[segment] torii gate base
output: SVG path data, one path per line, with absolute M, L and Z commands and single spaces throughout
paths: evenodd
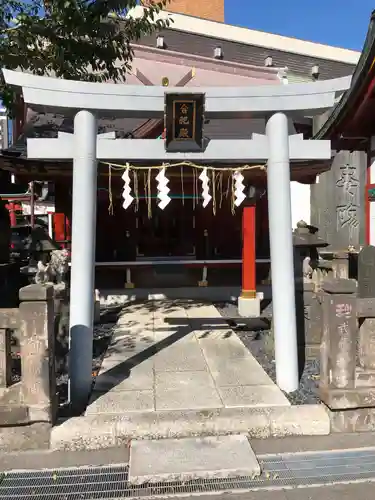
M 203 153 L 166 153 L 161 140 L 114 139 L 106 136 L 98 137 L 95 113 L 102 112 L 142 118 L 163 118 L 166 88 L 75 82 L 35 76 L 25 73 L 3 70 L 6 83 L 23 88 L 24 103 L 45 109 L 70 109 L 75 112 L 74 135 L 60 134 L 57 139 L 28 139 L 28 158 L 73 160 L 73 198 L 70 339 L 70 358 L 71 402 L 73 407 L 85 407 L 92 385 L 93 300 L 94 286 L 97 160 L 154 161 L 166 162 L 191 161 L 205 163 L 231 161 L 235 164 L 268 162 L 268 192 L 274 333 L 277 383 L 284 392 L 291 392 L 299 388 L 298 369 L 290 188 L 290 160 L 326 160 L 332 158 L 330 141 L 304 141 L 302 135 L 288 136 L 288 114 L 299 113 L 305 116 L 312 116 L 333 107 L 339 94 L 350 87 L 350 78 L 306 84 L 236 88 L 217 87 L 184 89 L 184 94 L 197 92 L 206 94 L 206 118 L 236 118 L 250 116 L 267 116 L 266 135 L 253 134 L 250 140 L 211 140 Z M 179 88 L 169 88 L 167 92 L 178 93 Z

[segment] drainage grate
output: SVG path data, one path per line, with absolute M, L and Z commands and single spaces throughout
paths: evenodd
M 309 486 L 358 481 L 359 480 L 375 480 L 375 449 L 318 453 L 267 455 L 258 457 L 262 468 L 262 475 L 258 478 L 246 477 L 223 479 L 197 480 L 184 482 L 165 482 L 133 486 L 128 483 L 128 465 L 67 469 L 52 471 L 20 471 L 3 474 L 0 480 L 0 500 L 20 500 L 28 498 L 35 500 L 94 500 L 153 497 L 158 496 L 197 494 L 232 491 Z

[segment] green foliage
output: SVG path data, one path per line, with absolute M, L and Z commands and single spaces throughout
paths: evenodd
M 10 69 L 21 69 L 37 75 L 49 75 L 69 79 L 75 79 L 83 81 L 107 81 L 120 82 L 125 80 L 133 59 L 133 53 L 130 43 L 139 40 L 142 35 L 151 33 L 168 26 L 169 20 L 156 20 L 156 15 L 165 7 L 169 0 L 160 0 L 152 3 L 139 18 L 126 18 L 127 12 L 138 4 L 136 0 L 0 0 L 0 66 Z M 13 90 L 0 81 L 0 98 L 11 114 L 14 112 L 14 97 Z

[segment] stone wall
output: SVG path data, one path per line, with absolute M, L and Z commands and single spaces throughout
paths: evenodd
M 214 21 L 224 22 L 224 0 L 170 0 L 165 8 L 168 11 Z M 143 4 L 151 3 L 156 0 L 143 0 Z

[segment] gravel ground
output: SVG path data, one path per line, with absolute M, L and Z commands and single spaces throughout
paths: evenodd
M 99 371 L 106 352 L 111 340 L 114 328 L 116 324 L 119 310 L 118 308 L 103 310 L 100 324 L 94 326 L 93 337 L 93 361 L 92 365 L 93 383 L 97 374 Z M 61 415 L 65 416 L 69 415 L 68 398 L 68 374 L 66 370 L 57 377 L 57 388 L 59 397 L 60 411 Z
M 276 373 L 273 344 L 273 338 L 269 328 L 269 322 L 267 319 L 248 322 L 241 321 L 241 323 L 234 321 L 228 320 L 228 324 L 234 329 L 236 333 L 245 345 L 276 384 Z M 300 386 L 298 390 L 290 394 L 285 394 L 291 403 L 296 405 L 305 404 L 315 404 L 320 402 L 317 389 L 318 389 L 320 369 L 320 360 L 318 358 L 305 361 L 302 374 L 300 381 Z M 221 315 L 225 318 L 234 318 L 238 317 L 238 313 L 237 306 L 232 303 L 215 304 Z

